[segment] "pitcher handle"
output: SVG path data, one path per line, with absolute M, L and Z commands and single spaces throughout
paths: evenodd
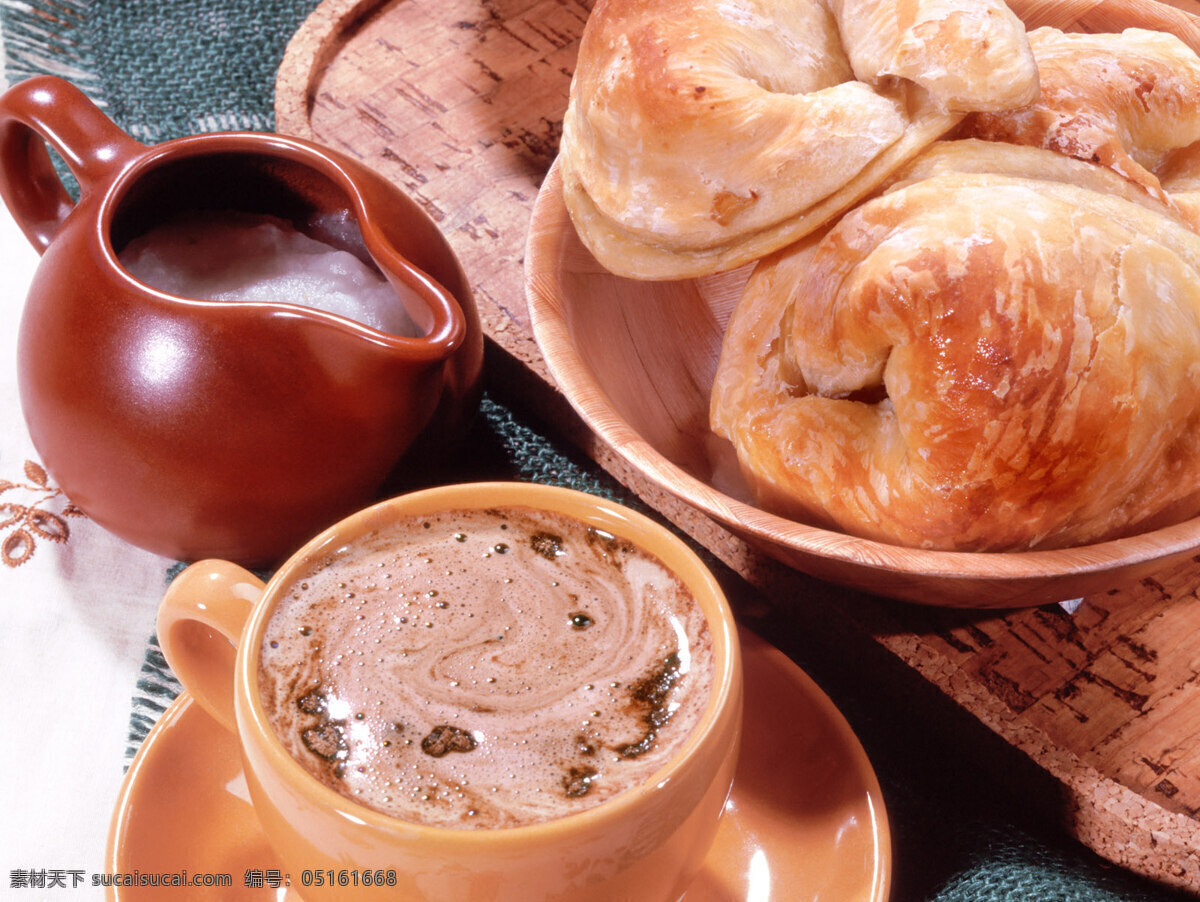
M 203 560 L 189 566 L 173 580 L 160 605 L 157 620 L 158 640 L 169 665 L 196 702 L 227 730 L 237 732 L 234 708 L 234 676 L 237 648 L 251 611 L 264 590 L 264 583 L 248 571 L 234 564 L 219 560 Z
M 82 196 L 103 182 L 145 150 L 144 146 L 121 130 L 83 92 L 65 80 L 50 76 L 39 76 L 17 83 L 0 97 L 0 195 L 24 233 L 39 254 L 44 253 L 75 204 L 52 164 L 47 143 L 61 156 L 79 184 Z

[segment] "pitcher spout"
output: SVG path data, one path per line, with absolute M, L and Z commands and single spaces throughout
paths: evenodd
M 441 283 L 397 253 L 384 240 L 379 231 L 369 225 L 363 229 L 364 243 L 383 274 L 401 299 L 412 299 L 404 306 L 420 333 L 411 340 L 401 335 L 398 340 L 414 357 L 431 361 L 444 360 L 464 345 L 468 332 L 467 317 L 455 295 Z

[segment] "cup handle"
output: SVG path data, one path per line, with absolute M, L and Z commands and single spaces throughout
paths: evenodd
M 197 703 L 228 731 L 236 732 L 234 709 L 234 678 L 236 651 L 251 610 L 263 592 L 264 583 L 247 570 L 226 561 L 204 560 L 189 566 L 172 581 L 160 605 L 157 620 L 157 636 L 167 662 Z
M 51 76 L 39 76 L 17 83 L 0 97 L 0 196 L 39 255 L 45 251 L 74 207 L 74 201 L 56 171 L 47 149 L 47 143 L 61 156 L 78 182 L 82 196 L 147 149 L 120 129 L 83 92 L 65 80 Z

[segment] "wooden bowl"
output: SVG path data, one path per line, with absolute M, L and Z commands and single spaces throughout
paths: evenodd
M 751 266 L 716 276 L 677 282 L 646 282 L 621 278 L 606 271 L 580 242 L 563 203 L 557 162 L 543 184 L 534 207 L 526 253 L 526 293 L 534 335 L 557 385 L 594 432 L 649 479 L 727 527 L 773 558 L 819 578 L 892 597 L 926 604 L 973 608 L 1026 606 L 1067 600 L 1115 589 L 1200 552 L 1200 518 L 1132 537 L 1069 549 L 1004 553 L 973 553 L 921 550 L 872 541 L 782 518 L 755 507 L 742 479 L 732 445 L 709 431 L 709 396 L 726 324 Z

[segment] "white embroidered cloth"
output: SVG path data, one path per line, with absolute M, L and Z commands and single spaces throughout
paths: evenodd
M 7 734 L 0 746 L 0 797 L 5 801 L 0 827 L 4 887 L 13 870 L 82 871 L 89 875 L 108 871 L 104 858 L 109 822 L 123 777 L 122 766 L 129 727 L 130 695 L 140 670 L 171 560 L 140 551 L 75 513 L 46 474 L 29 437 L 19 403 L 16 354 L 18 323 L 38 257 L 4 206 L 0 207 L 0 373 L 0 631 L 0 686 L 4 686 Z M 83 900 L 89 891 L 69 889 L 66 895 Z

